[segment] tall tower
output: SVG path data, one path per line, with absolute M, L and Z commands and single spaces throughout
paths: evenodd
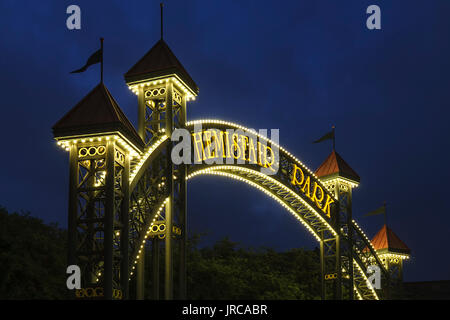
M 319 177 L 330 192 L 334 193 L 340 204 L 339 213 L 333 222 L 337 228 L 342 232 L 335 252 L 335 256 L 327 256 L 321 246 L 321 259 L 325 259 L 324 266 L 327 259 L 343 259 L 337 264 L 342 266 L 342 275 L 343 291 L 338 287 L 338 291 L 343 298 L 353 299 L 354 294 L 353 289 L 353 253 L 352 255 L 353 240 L 352 227 L 348 227 L 352 224 L 352 190 L 358 186 L 360 181 L 360 177 L 343 159 L 334 149 L 331 154 L 326 159 L 314 173 Z M 325 282 L 323 287 L 327 287 Z
M 128 298 L 128 252 L 129 174 L 130 162 L 143 151 L 144 143 L 124 114 L 117 103 L 103 83 L 100 83 L 61 119 L 53 127 L 54 136 L 58 144 L 70 153 L 69 172 L 68 261 L 70 265 L 78 265 L 81 269 L 81 289 L 76 291 L 77 298 L 97 298 L 114 299 Z
M 187 115 L 186 105 L 188 100 L 194 100 L 198 93 L 198 87 L 162 38 L 124 75 L 127 85 L 138 97 L 138 132 L 146 147 L 150 146 L 164 134 L 170 138 L 174 129 L 186 127 Z M 164 280 L 165 299 L 173 299 L 173 241 L 179 241 L 179 293 L 179 298 L 186 298 L 186 245 L 187 239 L 186 216 L 186 165 L 173 165 L 170 156 L 173 145 L 170 141 L 165 152 L 164 180 L 169 190 L 169 198 L 165 206 L 164 218 L 165 230 L 164 238 L 165 252 L 165 271 Z M 159 237 L 153 236 L 152 242 L 153 288 L 153 295 L 154 299 L 159 299 L 159 243 L 163 240 Z M 141 254 L 137 266 L 137 299 L 143 299 L 143 285 L 144 255 Z M 181 236 L 175 236 L 172 231 L 181 229 Z

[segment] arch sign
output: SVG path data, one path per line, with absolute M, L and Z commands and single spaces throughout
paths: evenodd
M 198 165 L 237 165 L 245 167 L 258 167 L 260 172 L 268 176 L 276 176 L 280 169 L 280 153 L 293 159 L 287 159 L 290 173 L 290 184 L 305 198 L 309 199 L 312 205 L 317 211 L 321 211 L 327 218 L 331 218 L 331 206 L 335 201 L 334 196 L 329 193 L 317 177 L 298 160 L 293 157 L 286 151 L 279 146 L 279 129 L 271 129 L 271 139 L 267 138 L 267 129 L 262 129 L 257 132 L 253 129 L 249 129 L 229 122 L 224 122 L 217 120 L 203 120 L 188 123 L 188 128 L 193 127 L 191 131 L 183 128 L 174 130 L 171 136 L 171 140 L 177 143 L 172 147 L 171 158 L 175 165 L 184 164 L 193 166 Z

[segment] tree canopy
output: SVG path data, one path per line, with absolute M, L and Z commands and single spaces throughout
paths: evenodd
M 53 224 L 47 225 L 41 220 L 32 216 L 28 213 L 8 213 L 6 209 L 0 207 L 0 299 L 65 299 L 70 296 L 65 284 L 66 280 L 66 231 Z
M 244 248 L 227 238 L 223 239 L 208 247 L 199 247 L 200 235 L 196 234 L 190 238 L 188 248 L 188 298 L 193 299 L 316 299 L 320 298 L 319 273 L 319 255 L 317 250 L 294 249 L 283 252 L 278 252 L 269 248 Z M 28 213 L 8 213 L 6 209 L 0 207 L 0 299 L 68 299 L 74 296 L 66 287 L 67 249 L 67 231 L 56 224 L 45 224 L 42 220 L 32 216 Z M 151 299 L 151 269 L 150 250 L 146 250 L 147 259 L 146 268 L 146 298 Z M 161 248 L 161 277 L 163 277 L 163 248 Z M 131 298 L 134 294 L 132 283 L 130 290 Z

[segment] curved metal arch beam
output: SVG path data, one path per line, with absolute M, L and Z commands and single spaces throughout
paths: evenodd
M 197 120 L 186 122 L 186 128 L 193 127 L 196 125 L 201 125 L 205 124 L 212 125 L 216 125 L 228 128 L 235 129 L 239 129 L 244 131 L 251 132 L 260 139 L 264 140 L 274 146 L 278 147 L 280 151 L 284 153 L 286 156 L 292 160 L 304 170 L 305 170 L 320 183 L 320 186 L 326 189 L 321 180 L 301 161 L 288 151 L 284 148 L 275 142 L 268 138 L 258 133 L 254 130 L 243 126 L 236 123 L 224 121 L 216 119 L 200 119 L 202 120 Z
M 320 179 L 305 165 L 297 158 L 285 149 L 273 141 L 266 137 L 259 134 L 255 131 L 236 123 L 224 121 L 216 119 L 203 119 L 186 122 L 186 128 L 190 129 L 197 125 L 213 125 L 236 129 L 240 129 L 248 132 L 252 132 L 259 138 L 264 140 L 272 145 L 277 146 L 281 152 L 289 158 L 296 164 L 311 175 L 319 184 L 324 190 L 327 190 Z M 137 183 L 148 166 L 167 144 L 169 140 L 167 135 L 163 134 L 160 138 L 145 151 L 140 157 L 140 161 L 130 174 L 130 192 L 132 192 L 136 186 Z M 366 240 L 371 252 L 374 253 L 375 251 L 371 243 L 363 231 L 358 227 L 360 233 Z M 333 195 L 332 194 L 334 200 L 338 200 Z M 317 214 L 316 210 L 313 211 Z
M 132 258 L 130 262 L 133 261 L 133 262 L 130 266 L 130 277 L 133 275 L 136 265 L 140 257 L 141 251 L 144 247 L 145 243 L 151 232 L 150 231 L 157 219 L 159 214 L 163 211 L 165 205 L 169 199 L 167 196 L 164 200 L 159 202 L 152 213 L 150 214 L 149 218 L 144 227 L 143 230 L 148 230 L 144 233 L 142 233 L 137 241 L 138 246 L 135 248 L 135 252 L 133 252 L 131 256 Z
M 299 167 L 304 170 L 328 193 L 329 193 L 319 178 L 297 158 L 290 153 L 285 149 L 266 137 L 259 134 L 255 131 L 235 123 L 212 119 L 191 121 L 186 124 L 186 128 L 190 128 L 196 125 L 213 125 L 226 128 L 239 129 L 252 133 L 259 138 L 269 143 L 274 146 L 277 146 L 284 155 Z M 130 192 L 134 189 L 148 166 L 160 153 L 169 141 L 168 137 L 164 133 L 160 138 L 145 151 L 140 157 L 140 161 L 133 169 L 130 176 Z M 336 234 L 334 230 L 328 222 L 321 217 L 321 213 L 316 209 L 312 209 L 310 205 L 296 193 L 291 189 L 276 179 L 272 179 L 271 184 L 278 184 L 277 188 L 285 188 L 284 193 L 290 193 L 290 197 L 300 201 L 313 215 L 320 217 L 321 222 L 331 233 Z M 292 214 L 305 225 L 318 241 L 321 241 L 318 233 L 302 219 L 298 213 L 287 205 L 276 196 L 267 191 L 266 192 L 280 203 Z M 358 227 L 360 235 L 362 236 L 370 249 L 371 253 L 375 256 L 376 260 L 379 260 L 377 255 L 374 251 L 372 244 L 362 230 Z M 241 170 L 250 170 L 246 167 L 241 165 L 235 165 L 232 170 L 240 169 Z M 258 189 L 265 191 L 266 189 L 254 182 L 248 181 L 252 185 Z M 221 170 L 217 169 L 212 174 L 221 175 L 225 175 L 223 167 Z M 269 177 L 257 171 L 252 170 L 254 175 L 261 175 L 260 178 L 265 178 Z M 360 262 L 354 261 L 361 271 L 364 278 L 366 277 L 360 266 Z M 378 298 L 376 292 L 371 290 L 376 298 Z M 245 180 L 241 176 L 236 180 Z M 211 168 L 201 170 L 210 170 Z M 338 200 L 332 195 L 335 200 Z
M 253 170 L 246 167 L 219 165 L 221 166 L 213 166 L 193 171 L 186 177 L 186 181 L 198 175 L 214 175 L 225 176 L 240 181 L 242 181 L 256 188 L 275 200 L 297 218 L 313 235 L 320 243 L 321 240 L 319 230 L 324 227 L 331 233 L 336 236 L 337 234 L 333 227 L 320 215 L 301 197 L 291 189 L 280 182 L 256 170 Z M 305 209 L 315 216 L 316 225 L 312 225 L 305 220 L 304 216 L 301 215 L 301 209 Z M 294 209 L 292 205 L 286 204 L 290 202 L 297 204 L 297 210 Z M 252 180 L 249 176 L 257 177 L 257 179 Z M 242 172 L 248 174 L 246 175 L 242 174 Z M 316 224 L 318 220 L 320 224 Z M 261 181 L 259 183 L 255 181 Z
M 197 176 L 206 175 L 222 176 L 243 182 L 263 192 L 270 197 L 275 200 L 305 226 L 309 232 L 313 235 L 316 240 L 320 243 L 320 234 L 303 218 L 300 213 L 284 202 L 282 198 L 271 192 L 261 185 L 237 173 L 232 173 L 229 171 L 240 171 L 238 170 L 246 171 L 252 174 L 261 176 L 268 177 L 258 171 L 245 168 L 238 168 L 231 166 L 216 166 L 209 168 L 196 170 L 187 176 L 186 180 L 189 180 Z M 360 275 L 364 280 L 366 282 L 371 296 L 362 296 L 356 283 L 354 285 L 354 289 L 360 299 L 372 299 L 379 300 L 378 294 L 376 292 L 371 286 L 361 264 L 357 259 L 353 259 L 353 263 L 358 270 Z M 303 202 L 303 200 L 296 193 L 289 189 L 290 194 Z M 305 207 L 311 212 L 315 212 L 315 210 L 310 207 L 308 203 L 304 202 Z M 288 188 L 272 178 L 271 183 L 276 183 L 283 188 Z M 335 232 L 329 224 L 327 225 L 331 232 Z M 327 223 L 324 219 L 323 223 Z
M 154 143 L 140 156 L 140 160 L 136 166 L 130 173 L 130 194 L 134 189 L 138 182 L 147 168 L 152 162 L 161 152 L 167 145 L 169 141 L 168 136 L 164 134 Z

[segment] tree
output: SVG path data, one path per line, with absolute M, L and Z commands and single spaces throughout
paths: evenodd
M 15 213 L 9 214 L 5 208 L 0 207 L 0 299 L 65 299 L 71 296 L 65 285 L 66 277 L 66 231 L 61 229 L 55 224 L 45 225 L 42 220 L 31 216 L 27 213 Z

